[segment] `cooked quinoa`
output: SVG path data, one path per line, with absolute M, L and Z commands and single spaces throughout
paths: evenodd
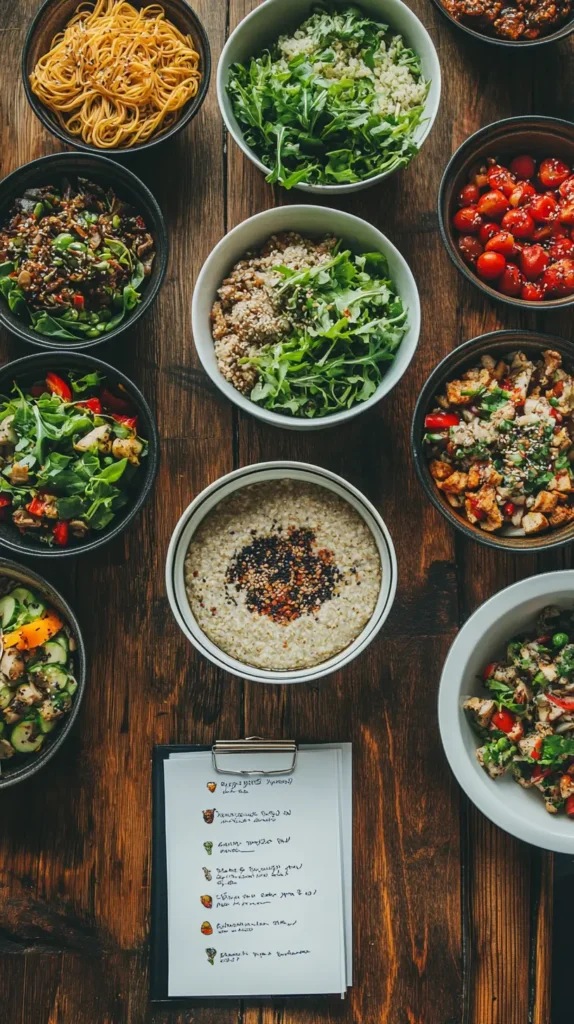
M 245 664 L 269 670 L 282 671 L 301 669 L 321 664 L 348 647 L 365 628 L 374 611 L 381 587 L 381 563 L 375 540 L 365 521 L 348 502 L 321 486 L 287 479 L 245 486 L 224 500 L 203 520 L 190 543 L 185 562 L 185 583 L 191 610 L 201 629 L 218 648 Z
M 218 367 L 225 378 L 242 394 L 249 394 L 255 385 L 258 375 L 257 369 L 251 364 L 240 364 L 242 359 L 256 354 L 264 346 L 276 342 L 289 335 L 295 311 L 286 312 L 275 287 L 283 278 L 275 268 L 280 265 L 296 270 L 317 265 L 330 259 L 337 240 L 332 236 L 313 241 L 294 232 L 287 232 L 271 236 L 260 250 L 246 254 L 245 258 L 236 263 L 218 291 L 219 300 L 214 303 L 211 314 L 213 336 Z

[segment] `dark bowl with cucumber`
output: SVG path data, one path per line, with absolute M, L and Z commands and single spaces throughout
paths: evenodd
M 0 367 L 0 545 L 18 554 L 46 557 L 63 557 L 95 550 L 113 539 L 128 526 L 148 498 L 158 470 L 159 442 L 156 422 L 144 397 L 134 383 L 117 369 L 86 354 L 60 350 L 26 356 Z
M 63 743 L 78 714 L 86 683 L 86 653 L 80 627 L 74 614 L 62 595 L 46 580 L 31 570 L 0 557 L 0 790 L 27 779 L 47 763 Z
M 0 322 L 14 335 L 36 347 L 84 350 L 117 338 L 139 320 L 155 300 L 165 276 L 168 257 L 167 229 L 160 207 L 149 189 L 132 171 L 103 156 L 73 153 L 57 153 L 31 161 L 0 181 Z

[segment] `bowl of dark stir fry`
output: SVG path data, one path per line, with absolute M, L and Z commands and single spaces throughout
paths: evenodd
M 123 373 L 91 356 L 62 350 L 53 353 L 32 355 L 8 364 L 0 369 L 0 544 L 15 552 L 44 556 L 73 555 L 102 546 L 125 529 L 145 502 L 151 490 L 158 468 L 158 436 L 154 418 L 142 394 Z
M 451 767 L 459 783 L 476 806 L 497 825 L 524 841 L 558 852 L 574 854 L 574 571 L 562 571 L 526 578 L 499 592 L 478 608 L 459 631 L 444 665 L 439 692 L 439 722 L 442 742 Z
M 44 157 L 20 168 L 0 183 L 0 320 L 13 334 L 37 347 L 85 349 L 116 338 L 142 316 L 156 297 L 165 274 L 168 248 L 166 229 L 160 208 L 146 186 L 130 171 L 104 157 L 62 153 Z

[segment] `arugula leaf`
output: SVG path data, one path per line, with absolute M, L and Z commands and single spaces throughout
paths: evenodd
M 72 388 L 72 391 L 76 394 L 81 394 L 90 388 L 97 387 L 105 378 L 103 375 L 96 371 L 77 378 L 72 371 L 68 374 Z
M 559 763 L 566 758 L 574 756 L 574 739 L 570 739 L 565 735 L 553 735 L 544 737 L 541 757 L 538 763 L 543 764 L 550 764 Z
M 85 509 L 85 504 L 79 495 L 67 497 L 61 497 L 57 499 L 58 518 L 67 520 L 77 518 L 82 515 Z

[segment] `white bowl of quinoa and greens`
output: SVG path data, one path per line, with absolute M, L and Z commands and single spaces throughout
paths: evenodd
M 239 407 L 272 425 L 301 430 L 338 426 L 376 404 L 399 382 L 415 353 L 420 329 L 420 303 L 414 276 L 402 255 L 378 229 L 360 218 L 338 210 L 312 205 L 279 207 L 260 213 L 239 224 L 218 243 L 202 267 L 193 295 L 192 326 L 195 345 L 202 365 L 219 390 Z
M 217 96 L 225 125 L 244 154 L 274 183 L 323 194 L 352 192 L 375 184 L 409 163 L 426 140 L 438 112 L 441 83 L 440 67 L 434 44 L 419 18 L 400 0 L 361 0 L 357 5 L 341 0 L 317 4 L 309 0 L 267 0 L 239 23 L 222 52 L 217 71 Z
M 364 650 L 379 631 L 390 612 L 397 586 L 397 566 L 392 540 L 377 510 L 358 490 L 342 478 L 322 468 L 295 462 L 274 462 L 248 466 L 224 476 L 201 492 L 182 514 L 171 540 L 165 567 L 168 599 L 179 626 L 198 651 L 220 668 L 242 678 L 263 683 L 311 682 L 340 669 Z
M 492 822 L 519 839 L 547 850 L 574 855 L 574 570 L 547 573 L 523 579 L 498 592 L 475 611 L 461 628 L 445 661 L 439 688 L 438 713 L 441 738 L 450 767 L 469 798 Z

